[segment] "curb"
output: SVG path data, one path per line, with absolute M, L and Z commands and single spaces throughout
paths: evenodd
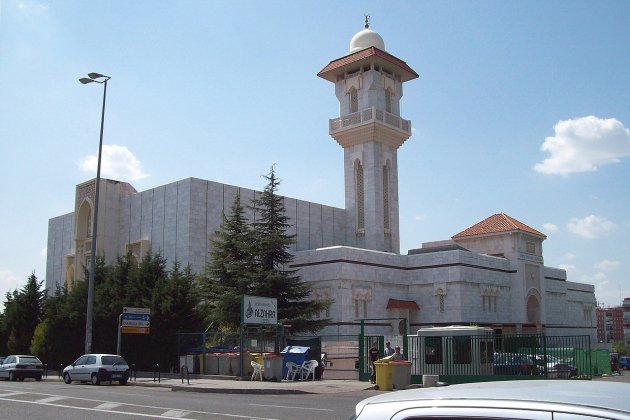
M 304 394 L 314 394 L 311 392 L 294 389 L 280 389 L 258 388 L 219 388 L 205 387 L 174 385 L 170 387 L 172 391 L 188 392 L 207 393 L 236 394 L 274 395 Z

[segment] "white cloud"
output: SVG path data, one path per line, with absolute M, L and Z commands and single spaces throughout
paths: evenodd
M 559 268 L 564 270 L 568 273 L 577 273 L 578 271 L 575 265 L 567 264 L 561 264 L 560 263 Z
M 555 233 L 559 231 L 559 227 L 556 225 L 552 223 L 546 223 L 544 224 L 543 225 L 543 230 L 548 233 Z
M 554 126 L 555 136 L 547 137 L 541 147 L 542 151 L 549 152 L 551 156 L 542 162 L 535 165 L 533 170 L 546 174 L 557 174 L 566 175 L 570 173 L 594 171 L 601 165 L 617 163 L 624 157 L 630 156 L 630 131 L 619 121 L 613 118 L 607 119 L 601 119 L 594 116 L 588 116 L 580 118 L 560 121 Z
M 41 251 L 40 255 L 43 257 L 47 257 L 47 247 L 44 247 Z
M 599 270 L 608 271 L 617 269 L 620 265 L 620 262 L 618 261 L 603 260 L 593 266 Z
M 123 181 L 136 181 L 148 177 L 148 175 L 142 172 L 140 162 L 127 147 L 116 145 L 103 145 L 102 154 L 102 159 L 101 176 Z M 84 157 L 78 164 L 81 170 L 95 174 L 97 170 L 97 155 L 92 155 Z
M 578 257 L 574 254 L 570 253 L 565 253 L 562 258 L 566 260 L 573 260 Z
M 576 218 L 572 218 L 570 222 L 567 224 L 567 228 L 573 233 L 579 236 L 589 239 L 595 239 L 606 235 L 612 231 L 617 227 L 616 224 L 603 217 L 594 215 L 590 215 L 580 219 Z
M 424 214 L 418 214 L 414 216 L 414 220 L 419 221 L 425 220 L 426 219 L 426 215 Z

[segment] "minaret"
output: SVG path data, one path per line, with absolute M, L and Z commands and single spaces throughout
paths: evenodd
M 405 62 L 386 52 L 383 40 L 379 34 L 369 29 L 369 17 L 366 16 L 365 28 L 356 34 L 351 40 L 349 54 L 332 61 L 317 75 L 335 84 L 335 92 L 340 104 L 340 117 L 329 120 L 329 133 L 344 149 L 345 204 L 347 216 L 347 245 L 362 248 L 396 253 L 400 253 L 397 150 L 411 134 L 411 121 L 400 118 L 400 100 L 403 94 L 402 83 L 420 77 Z

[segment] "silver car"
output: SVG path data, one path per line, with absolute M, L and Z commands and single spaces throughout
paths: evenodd
M 442 387 L 407 390 L 386 393 L 365 399 L 357 404 L 355 412 L 350 419 L 359 420 L 383 419 L 398 420 L 447 418 L 448 419 L 543 419 L 547 420 L 630 419 L 630 383 L 609 383 L 601 381 L 557 380 L 520 380 L 462 384 Z
M 108 354 L 87 354 L 80 357 L 72 364 L 64 368 L 63 373 L 64 383 L 69 384 L 73 381 L 90 382 L 94 385 L 98 385 L 103 381 L 113 382 L 116 381 L 123 385 L 127 384 L 129 377 L 129 367 L 124 358 L 118 355 Z
M 22 381 L 26 378 L 31 378 L 41 382 L 44 371 L 43 363 L 37 357 L 30 355 L 9 355 L 0 364 L 0 378 L 6 378 L 11 381 L 19 380 Z

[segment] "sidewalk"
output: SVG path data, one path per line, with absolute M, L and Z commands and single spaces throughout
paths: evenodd
M 355 380 L 291 381 L 274 382 L 270 381 L 250 381 L 248 377 L 243 380 L 238 380 L 233 377 L 217 376 L 207 376 L 191 375 L 189 382 L 184 375 L 183 383 L 180 375 L 163 374 L 158 383 L 151 373 L 139 373 L 137 380 L 129 380 L 128 385 L 134 386 L 157 387 L 169 388 L 173 391 L 182 391 L 206 393 L 258 394 L 322 394 L 360 391 L 374 388 L 369 382 L 363 382 Z

